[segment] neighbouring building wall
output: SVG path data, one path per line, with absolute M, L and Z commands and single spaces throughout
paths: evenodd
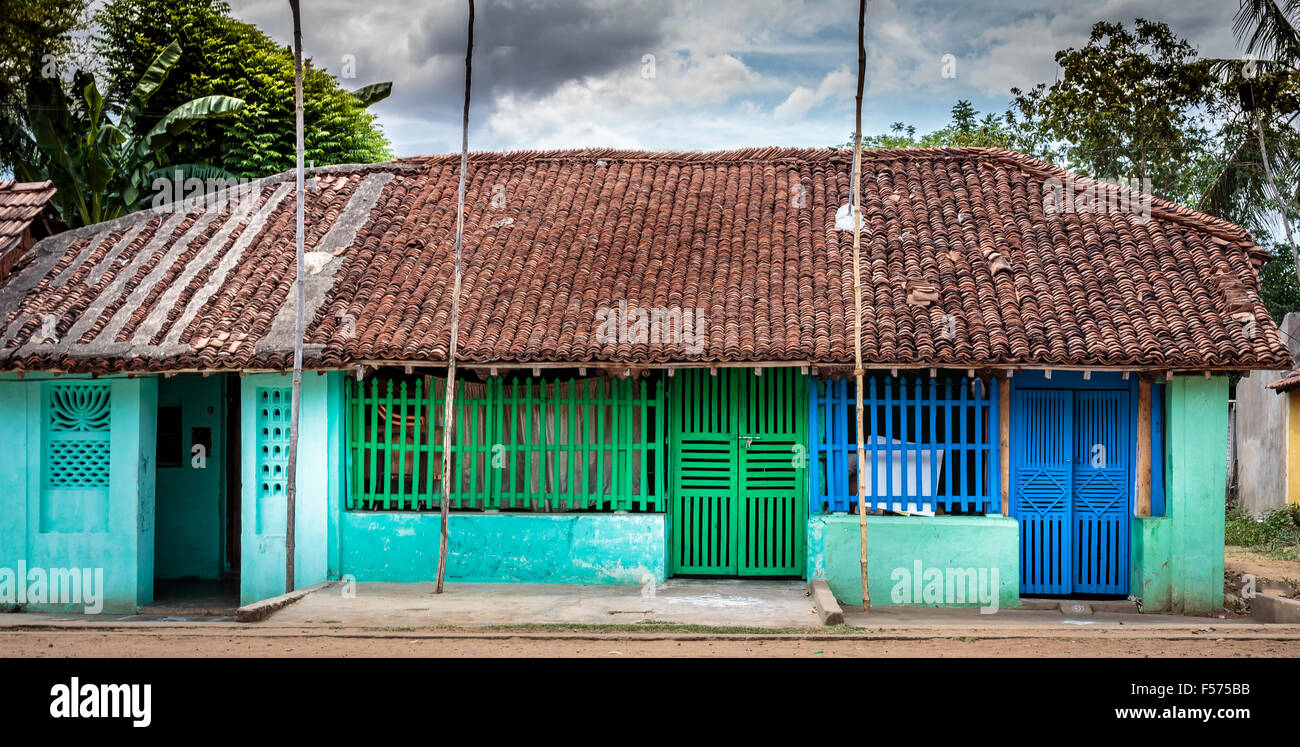
M 242 414 L 241 605 L 285 593 L 286 561 L 288 431 L 290 422 L 291 376 L 275 373 L 244 376 L 241 383 Z M 330 573 L 329 562 L 337 535 L 337 524 L 330 518 L 335 515 L 344 465 L 342 436 L 343 372 L 305 373 L 302 377 L 295 510 L 295 589 L 325 581 Z
M 1222 608 L 1224 560 L 1225 458 L 1227 423 L 1227 377 L 1176 376 L 1166 387 L 1166 431 L 1165 470 L 1167 489 L 1166 516 L 1133 519 L 1132 594 L 1142 599 L 1144 610 L 1193 614 L 1213 612 Z
M 553 514 L 453 513 L 450 518 L 446 580 L 453 582 L 518 582 L 578 584 L 641 584 L 651 580 L 661 584 L 667 577 L 667 531 L 665 514 Z M 343 511 L 340 566 L 343 574 L 361 581 L 426 582 L 435 580 L 440 539 L 440 516 L 436 513 Z
M 1287 458 L 1300 444 L 1290 444 L 1289 434 L 1300 426 L 1300 422 L 1290 416 L 1291 407 L 1288 396 L 1266 388 L 1284 376 L 1284 371 L 1253 371 L 1238 381 L 1235 390 L 1235 432 L 1237 467 L 1237 494 L 1239 506 L 1257 515 L 1286 504 L 1288 497 L 1288 485 L 1300 476 L 1289 475 L 1293 471 L 1300 472 L 1300 466 L 1290 470 L 1290 465 L 1300 465 L 1300 461 Z M 1300 359 L 1300 314 L 1289 313 L 1282 322 L 1283 338 L 1291 348 L 1292 355 Z
M 104 613 L 130 613 L 153 599 L 153 537 L 157 382 L 153 377 L 93 379 L 71 376 L 57 378 L 33 375 L 21 381 L 15 377 L 0 379 L 0 477 L 5 487 L 0 496 L 0 573 L 25 569 L 27 578 L 16 581 L 29 587 L 40 576 L 52 582 L 54 574 L 76 571 L 93 584 Z M 83 587 L 79 601 L 56 601 L 53 586 L 48 585 L 48 602 L 19 604 L 24 609 L 40 611 L 96 612 Z M 0 583 L 0 595 L 13 594 Z
M 1019 607 L 1019 528 L 1014 518 L 991 516 L 867 516 L 869 583 L 872 606 L 921 605 L 993 606 L 989 600 L 996 599 L 996 607 Z M 808 562 L 806 578 L 825 578 L 836 598 L 843 603 L 861 605 L 861 546 L 858 516 L 829 514 L 811 516 L 808 526 Z M 951 584 L 948 579 L 968 580 L 973 570 L 977 595 L 972 595 L 969 583 L 965 584 L 963 597 L 953 593 L 964 584 Z

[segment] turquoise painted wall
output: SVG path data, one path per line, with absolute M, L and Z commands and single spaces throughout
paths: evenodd
M 998 608 L 1019 606 L 1018 521 L 1003 516 L 947 516 L 929 517 L 907 516 L 868 516 L 869 579 L 872 606 L 891 606 L 909 604 L 929 606 L 981 606 L 978 601 L 970 601 L 972 588 L 991 599 L 996 594 Z M 845 604 L 861 605 L 860 532 L 858 516 L 829 514 L 812 516 L 808 523 L 808 551 L 807 578 L 825 578 L 836 598 Z M 965 592 L 965 602 L 955 593 L 945 593 L 936 601 L 933 591 L 950 587 L 948 576 L 953 576 L 953 592 L 960 586 Z M 955 583 L 964 569 L 975 569 L 976 586 L 971 587 L 966 576 L 960 576 L 961 584 Z M 937 587 L 932 584 L 936 570 L 943 582 Z
M 1210 613 L 1223 609 L 1224 519 L 1226 488 L 1227 413 L 1227 377 L 1177 376 L 1166 387 L 1165 461 L 1166 517 L 1134 520 L 1133 565 L 1134 594 L 1142 598 L 1144 610 L 1194 614 Z
M 295 589 L 326 581 L 335 532 L 331 506 L 337 505 L 344 451 L 342 439 L 343 372 L 304 372 L 302 381 L 295 521 Z M 260 447 L 266 442 L 259 423 L 258 389 L 283 389 L 286 403 L 292 377 L 276 373 L 244 376 L 241 382 L 241 452 L 241 604 L 247 604 L 285 593 L 286 496 L 262 490 L 265 482 L 259 472 Z
M 1156 517 L 1134 517 L 1131 524 L 1130 583 L 1130 594 L 1142 600 L 1145 610 L 1152 611 L 1169 610 L 1171 572 L 1170 561 L 1170 535 L 1173 522 L 1169 516 Z
M 457 513 L 450 516 L 447 581 L 454 582 L 517 582 L 583 584 L 641 584 L 649 574 L 658 584 L 667 578 L 667 531 L 665 514 L 547 514 Z M 341 572 L 362 581 L 418 582 L 435 580 L 440 533 L 439 514 L 344 512 L 341 523 Z
M 153 599 L 153 531 L 157 381 L 152 377 L 99 379 L 110 384 L 110 428 L 109 483 L 106 489 L 48 489 L 44 480 L 43 424 L 46 388 L 53 383 L 73 381 L 86 377 L 30 375 L 23 380 L 11 375 L 0 378 L 0 474 L 6 487 L 0 499 L 0 567 L 15 571 L 20 561 L 29 569 L 89 569 L 102 574 L 102 613 L 130 613 Z M 32 611 L 84 612 L 84 604 L 49 604 L 23 606 Z
M 155 526 L 155 577 L 161 579 L 193 578 L 218 579 L 222 572 L 224 494 L 223 469 L 226 456 L 223 427 L 223 378 L 219 376 L 204 377 L 195 373 L 158 380 L 158 407 L 176 406 L 181 408 L 181 465 L 173 467 L 157 466 L 157 500 Z M 205 459 L 196 464 L 191 451 L 191 439 L 194 428 L 209 428 L 213 445 Z

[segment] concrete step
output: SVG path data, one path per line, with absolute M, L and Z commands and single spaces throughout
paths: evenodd
M 1098 613 L 1119 614 L 1128 613 L 1135 614 L 1141 611 L 1136 600 L 1120 599 L 1112 600 L 1043 598 L 1021 597 L 1021 609 L 1036 610 L 1058 610 L 1062 615 L 1083 616 L 1088 616 Z

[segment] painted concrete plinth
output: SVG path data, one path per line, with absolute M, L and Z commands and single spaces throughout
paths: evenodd
M 1019 606 L 1018 521 L 1002 516 L 954 517 L 868 516 L 869 579 L 872 606 L 916 605 L 933 606 L 988 606 L 1009 607 Z M 861 605 L 860 532 L 858 516 L 823 515 L 810 518 L 808 526 L 808 578 L 825 578 L 836 598 L 844 604 Z
M 667 538 L 665 514 L 457 514 L 450 516 L 447 580 L 458 582 L 519 582 L 573 584 L 641 584 L 651 577 L 659 584 L 666 579 Z M 436 514 L 385 512 L 343 512 L 340 529 L 340 574 L 361 581 L 421 582 L 435 580 L 440 534 L 440 517 Z

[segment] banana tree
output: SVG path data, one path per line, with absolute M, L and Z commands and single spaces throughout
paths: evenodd
M 167 148 L 198 122 L 234 112 L 244 104 L 241 99 L 220 95 L 203 96 L 181 104 L 160 118 L 148 117 L 147 101 L 158 91 L 181 55 L 180 45 L 173 42 L 156 57 L 137 84 L 116 124 L 110 120 L 93 76 L 81 70 L 74 75 L 69 92 L 59 78 L 42 78 L 32 84 L 24 122 L 11 117 L 0 123 L 0 136 L 13 144 L 15 153 L 26 154 L 15 161 L 14 176 L 29 181 L 50 179 L 58 190 L 55 199 L 66 223 L 73 227 L 101 222 L 147 207 L 155 177 L 230 177 L 223 170 L 199 164 L 172 164 L 168 162 Z

